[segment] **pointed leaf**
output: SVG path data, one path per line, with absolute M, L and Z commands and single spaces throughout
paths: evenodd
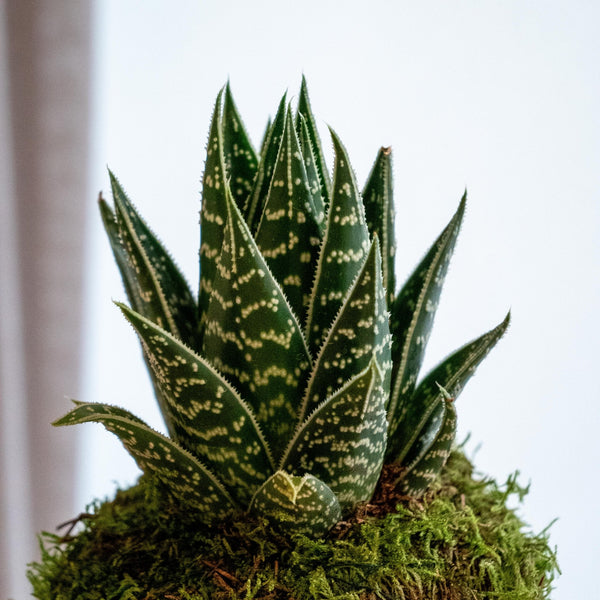
M 387 435 L 386 403 L 387 397 L 376 361 L 372 359 L 368 367 L 325 402 L 308 418 L 294 437 L 281 464 L 284 470 L 294 473 L 310 473 L 326 483 L 336 495 L 343 511 L 349 509 L 359 502 L 370 499 L 377 483 L 383 462 Z
M 287 532 L 316 536 L 324 535 L 340 520 L 341 516 L 340 506 L 335 495 L 329 487 L 321 481 L 309 474 L 300 477 L 291 475 L 283 471 L 278 471 L 258 490 L 250 506 L 251 511 L 264 516 L 277 524 Z
M 316 164 L 315 152 L 314 152 L 308 131 L 306 121 L 303 116 L 299 113 L 300 128 L 299 139 L 301 151 L 305 166 L 309 187 L 312 197 L 315 214 L 315 219 L 319 227 L 321 233 L 323 235 L 326 225 L 325 205 L 321 190 L 320 179 Z
M 343 302 L 345 296 L 361 268 L 370 245 L 369 236 L 364 214 L 364 209 L 354 174 L 348 159 L 347 152 L 334 132 L 331 131 L 336 155 L 333 191 L 328 213 L 326 231 L 319 257 L 316 275 L 311 297 L 306 329 L 311 355 L 316 355 Z
M 136 286 L 132 293 L 133 301 L 138 306 L 139 312 L 192 347 L 198 347 L 197 307 L 186 281 L 168 253 L 150 230 L 129 200 L 116 178 L 110 173 L 111 184 L 115 205 L 115 216 L 123 246 L 127 255 L 131 268 L 123 278 L 128 280 L 127 286 Z M 130 275 L 133 271 L 135 277 L 131 280 Z
M 227 186 L 226 178 L 221 115 L 223 90 L 218 94 L 213 113 L 208 142 L 203 181 L 201 214 L 200 253 L 199 312 L 202 332 L 213 284 L 216 273 L 216 265 L 222 245 L 224 228 L 227 215 L 225 195 Z
M 145 303 L 140 294 L 140 289 L 137 283 L 137 276 L 135 271 L 122 242 L 116 218 L 112 210 L 101 195 L 99 201 L 99 207 L 106 232 L 108 236 L 115 260 L 119 269 L 127 296 L 134 309 L 140 313 L 145 309 Z M 147 356 L 143 350 L 144 360 L 148 369 L 158 404 L 169 434 L 174 435 L 173 425 L 170 419 L 168 406 L 156 382 Z
M 412 469 L 415 465 L 429 450 L 435 441 L 444 423 L 447 411 L 445 401 L 439 392 L 437 396 L 428 408 L 427 413 L 423 415 L 422 422 L 420 422 L 412 444 L 407 453 L 401 461 L 395 461 L 404 466 L 409 470 Z
M 107 430 L 116 435 L 135 460 L 141 470 L 153 476 L 163 483 L 172 494 L 200 513 L 205 521 L 223 517 L 234 508 L 234 503 L 220 481 L 201 463 L 191 454 L 169 438 L 153 430 L 135 416 L 123 409 L 102 404 L 94 404 L 78 403 L 78 406 L 63 417 L 52 424 L 56 426 L 72 425 L 89 422 L 101 423 Z
M 303 400 L 303 407 L 300 417 L 301 421 L 322 402 L 348 381 L 368 367 L 374 357 L 381 369 L 386 398 L 389 396 L 391 369 L 391 341 L 385 295 L 381 275 L 381 262 L 378 243 L 376 237 L 372 243 L 361 270 L 344 299 L 344 303 L 325 339 L 315 363 Z
M 225 88 L 222 129 L 223 133 L 223 151 L 226 171 L 230 189 L 238 207 L 242 210 L 252 190 L 253 183 L 258 167 L 258 159 L 234 102 L 230 88 L 229 81 Z
M 303 159 L 293 125 L 291 113 L 288 107 L 285 129 L 260 223 L 255 236 L 256 244 L 265 258 L 270 269 L 280 285 L 299 321 L 303 322 L 308 304 L 313 275 L 320 245 L 320 231 L 316 220 L 315 209 Z
M 261 218 L 273 174 L 276 165 L 282 138 L 284 134 L 287 108 L 286 93 L 281 100 L 274 120 L 268 131 L 260 159 L 258 171 L 254 181 L 253 188 L 243 213 L 250 230 L 255 233 Z
M 224 378 L 205 360 L 160 328 L 124 305 L 118 304 L 121 309 L 140 337 L 155 378 L 167 403 L 175 433 L 175 439 L 202 461 L 218 476 L 238 500 L 248 503 L 256 489 L 275 471 L 269 450 L 250 408 Z
M 98 202 L 102 220 L 113 254 L 116 263 L 119 269 L 127 297 L 135 310 L 139 312 L 143 310 L 144 304 L 139 292 L 139 288 L 137 284 L 136 272 L 129 260 L 128 255 L 122 242 L 120 233 L 115 214 L 113 210 L 100 194 Z
M 422 439 L 415 449 L 415 455 L 409 464 L 407 473 L 400 482 L 400 491 L 408 495 L 418 497 L 424 493 L 437 477 L 445 465 L 450 454 L 456 433 L 456 411 L 451 398 L 444 398 L 439 401 L 439 407 L 433 414 L 423 432 Z
M 466 195 L 462 198 L 457 212 L 403 287 L 391 307 L 390 326 L 393 340 L 392 351 L 393 370 L 392 375 L 392 389 L 388 411 L 388 418 L 390 422 L 390 436 L 394 434 L 405 405 L 412 396 L 423 359 L 448 266 L 458 234 L 465 208 Z
M 381 245 L 383 276 L 383 281 L 386 292 L 387 305 L 391 307 L 395 294 L 395 261 L 396 249 L 394 225 L 395 214 L 394 209 L 392 176 L 391 147 L 382 147 L 379 152 L 362 194 L 365 208 L 365 214 L 368 228 L 371 236 L 377 234 Z
M 260 253 L 247 226 L 229 194 L 227 198 L 228 215 L 223 246 L 207 316 L 203 353 L 211 363 L 229 378 L 253 409 L 271 447 L 281 448 L 293 431 L 299 408 L 298 391 L 304 387 L 311 360 L 299 324 L 284 295 Z
M 298 105 L 298 116 L 302 115 L 306 123 L 307 129 L 314 155 L 316 168 L 319 175 L 322 196 L 324 204 L 328 205 L 331 195 L 331 182 L 324 158 L 321 141 L 315 119 L 311 108 L 307 84 L 304 75 L 302 79 Z M 296 126 L 299 131 L 300 128 L 300 120 L 299 116 Z
M 390 437 L 387 454 L 390 460 L 404 462 L 404 458 L 420 433 L 424 420 L 431 411 L 431 407 L 439 400 L 439 386 L 443 387 L 452 397 L 456 399 L 479 365 L 503 335 L 509 325 L 510 317 L 510 312 L 498 326 L 462 347 L 448 357 L 428 374 L 417 387 L 410 401 L 404 405 L 402 412 L 398 416 L 398 425 Z
M 267 123 L 263 132 L 260 148 L 260 152 L 259 157 L 263 157 L 265 153 L 267 144 L 269 139 L 269 135 L 272 125 L 272 120 L 270 116 L 267 120 Z M 241 210 L 242 214 L 245 213 Z
M 423 397 L 432 396 L 441 385 L 453 398 L 457 398 L 468 381 L 474 374 L 476 369 L 506 332 L 510 323 L 510 311 L 501 323 L 494 328 L 455 351 L 430 372 L 417 387 L 413 399 L 413 403 Z

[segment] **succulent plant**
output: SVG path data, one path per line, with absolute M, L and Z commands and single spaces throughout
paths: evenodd
M 359 189 L 344 146 L 331 130 L 336 162 L 330 178 L 304 78 L 295 114 L 284 95 L 265 135 L 259 156 L 253 149 L 227 84 L 217 97 L 209 135 L 202 193 L 199 293 L 196 298 L 172 259 L 131 203 L 116 178 L 110 174 L 115 208 L 100 198 L 101 214 L 131 307 L 116 303 L 138 334 L 169 435 L 161 434 L 124 409 L 105 404 L 80 402 L 54 425 L 98 422 L 119 438 L 142 470 L 151 474 L 207 522 L 214 522 L 237 510 L 257 512 L 288 531 L 321 536 L 354 507 L 371 499 L 385 464 L 398 465 L 397 491 L 419 497 L 441 471 L 456 435 L 455 399 L 477 366 L 504 333 L 510 319 L 456 351 L 419 381 L 419 374 L 444 279 L 465 209 L 466 196 L 461 199 L 458 210 L 397 295 L 394 272 L 395 252 L 391 149 L 381 147 L 363 190 Z

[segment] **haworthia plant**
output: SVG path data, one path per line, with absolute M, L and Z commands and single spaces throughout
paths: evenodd
M 328 172 L 304 77 L 295 112 L 285 95 L 267 128 L 258 158 L 233 100 L 229 84 L 218 94 L 210 128 L 202 192 L 199 290 L 196 298 L 169 255 L 111 174 L 114 208 L 101 198 L 100 211 L 130 305 L 117 303 L 139 337 L 169 436 L 158 433 L 127 411 L 110 405 L 79 403 L 54 425 L 99 422 L 122 441 L 141 469 L 157 479 L 209 524 L 234 511 L 254 511 L 288 532 L 321 536 L 359 504 L 370 501 L 386 463 L 399 465 L 398 492 L 413 496 L 422 496 L 444 466 L 454 440 L 456 428 L 456 398 L 481 361 L 506 331 L 508 320 L 456 351 L 419 381 L 421 366 L 444 280 L 465 210 L 464 196 L 454 216 L 400 291 L 395 290 L 395 243 L 391 148 L 381 148 L 361 193 L 342 140 L 331 130 L 335 156 L 333 175 Z

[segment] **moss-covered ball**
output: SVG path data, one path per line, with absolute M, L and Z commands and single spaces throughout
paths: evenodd
M 114 500 L 96 504 L 72 522 L 73 528 L 62 535 L 43 534 L 43 560 L 29 566 L 34 597 L 44 600 L 198 600 L 218 599 L 293 600 L 315 599 L 356 600 L 378 599 L 435 600 L 533 600 L 549 598 L 558 565 L 546 531 L 534 535 L 509 506 L 512 496 L 521 501 L 526 491 L 513 476 L 501 487 L 493 481 L 474 477 L 472 466 L 461 451 L 454 451 L 439 482 L 418 502 L 390 493 L 396 473 L 387 471 L 372 503 L 363 506 L 321 540 L 299 536 L 288 536 L 247 515 L 239 515 L 213 529 L 199 524 L 185 508 L 143 477 L 134 487 L 118 492 Z

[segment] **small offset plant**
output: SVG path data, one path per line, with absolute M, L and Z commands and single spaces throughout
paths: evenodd
M 116 435 L 144 472 L 161 483 L 204 523 L 215 524 L 234 513 L 247 512 L 264 517 L 282 532 L 318 538 L 372 497 L 385 465 L 394 465 L 391 485 L 397 494 L 419 498 L 439 475 L 453 447 L 456 430 L 455 400 L 475 369 L 507 329 L 509 319 L 458 350 L 419 380 L 420 370 L 444 280 L 463 217 L 466 198 L 403 287 L 396 293 L 391 148 L 381 148 L 363 190 L 358 186 L 345 149 L 337 135 L 331 132 L 335 154 L 333 177 L 328 174 L 304 79 L 295 113 L 284 95 L 257 156 L 250 142 L 227 85 L 218 95 L 210 130 L 202 192 L 199 294 L 195 296 L 169 255 L 111 174 L 114 208 L 101 198 L 100 210 L 131 306 L 117 304 L 139 337 L 169 435 L 163 435 L 126 410 L 111 405 L 80 402 L 54 425 L 69 425 L 94 421 Z

